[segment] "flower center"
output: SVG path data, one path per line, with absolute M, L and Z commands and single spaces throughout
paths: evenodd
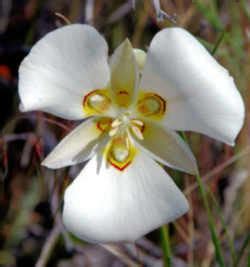
M 114 167 L 121 171 L 125 169 L 132 162 L 134 158 L 136 153 L 136 149 L 134 145 L 133 141 L 131 137 L 132 136 L 139 139 L 143 139 L 143 133 L 145 126 L 143 121 L 137 119 L 131 118 L 131 114 L 129 112 L 125 112 L 119 116 L 115 119 L 107 118 L 104 117 L 97 120 L 96 127 L 101 131 L 107 133 L 111 137 L 109 142 L 106 146 L 104 150 L 104 156 L 108 162 Z
M 130 132 L 132 135 L 141 140 L 143 139 L 143 134 L 144 128 L 145 126 L 143 121 L 136 119 L 131 119 L 129 113 L 124 113 L 113 121 L 111 124 L 111 129 L 110 127 L 109 135 L 112 137 L 116 135 L 120 135 L 121 134 Z
M 125 91 L 119 91 L 118 96 L 118 103 L 121 108 L 120 110 L 126 110 L 114 119 L 110 117 L 102 117 L 97 119 L 96 126 L 100 131 L 110 136 L 110 140 L 104 149 L 104 156 L 108 163 L 121 171 L 125 169 L 133 160 L 136 154 L 136 149 L 134 143 L 134 139 L 143 140 L 144 138 L 145 123 L 144 119 L 160 119 L 165 115 L 167 102 L 160 96 L 154 93 L 143 92 L 139 93 L 139 97 L 135 107 L 136 110 L 130 109 L 134 111 L 127 111 L 127 105 L 129 102 L 129 94 Z M 83 101 L 83 106 L 84 112 L 88 115 L 104 115 L 108 116 L 109 109 L 112 107 L 112 103 L 109 91 L 106 89 L 97 89 L 84 96 Z M 142 119 L 133 118 L 131 112 L 138 115 Z

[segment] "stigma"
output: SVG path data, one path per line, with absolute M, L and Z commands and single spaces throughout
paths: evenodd
M 117 118 L 111 123 L 111 127 L 109 131 L 109 136 L 112 137 L 116 135 L 123 134 L 124 132 L 128 132 L 138 139 L 140 140 L 144 140 L 143 133 L 145 126 L 144 122 L 142 120 L 130 118 L 129 115 L 130 114 L 122 114 L 121 116 Z

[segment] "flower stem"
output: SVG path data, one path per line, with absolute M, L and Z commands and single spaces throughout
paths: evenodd
M 217 52 L 217 50 L 222 42 L 225 36 L 225 30 L 223 30 L 220 35 L 213 48 L 211 52 L 212 56 L 213 55 Z
M 198 172 L 195 177 L 197 182 L 202 199 L 203 203 L 205 207 L 208 219 L 208 223 L 211 236 L 212 240 L 215 250 L 216 255 L 216 259 L 220 267 L 225 267 L 225 263 L 223 257 L 221 246 L 221 243 L 217 235 L 217 233 L 215 227 L 215 223 L 213 219 L 212 213 L 208 202 L 207 192 L 203 183 L 199 172 Z M 181 135 L 185 142 L 188 143 L 188 140 L 185 134 L 185 133 L 182 132 Z
M 225 236 L 227 237 L 229 249 L 231 254 L 232 259 L 232 263 L 231 265 L 235 267 L 236 265 L 236 254 L 234 246 L 233 240 L 229 232 L 229 230 L 222 214 L 223 214 L 221 209 L 218 204 L 214 195 L 211 191 L 212 190 L 208 191 L 208 193 L 211 197 L 211 198 L 214 203 L 217 215 L 219 216 L 223 229 L 224 233 L 225 231 Z
M 225 267 L 225 265 L 223 257 L 221 248 L 221 244 L 216 232 L 215 227 L 215 223 L 213 219 L 211 211 L 208 203 L 207 194 L 206 190 L 202 182 L 200 174 L 198 173 L 196 176 L 196 178 L 198 185 L 202 198 L 207 214 L 208 218 L 208 222 L 212 240 L 215 248 L 216 258 L 218 263 L 220 267 Z
M 161 228 L 161 241 L 163 252 L 164 267 L 171 267 L 172 265 L 171 254 L 171 250 L 169 234 L 169 229 L 167 225 L 163 225 Z

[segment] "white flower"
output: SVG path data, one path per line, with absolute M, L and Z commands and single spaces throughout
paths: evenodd
M 186 131 L 195 131 L 232 145 L 243 123 L 244 115 L 244 108 L 242 100 L 232 78 L 193 36 L 181 28 L 171 28 L 160 31 L 153 39 L 147 55 L 141 50 L 134 50 L 127 39 L 116 50 L 108 63 L 108 51 L 106 42 L 94 28 L 86 25 L 71 25 L 63 27 L 48 34 L 34 46 L 20 66 L 19 92 L 23 111 L 38 110 L 50 113 L 66 119 L 77 120 L 86 119 L 57 145 L 53 152 L 43 161 L 43 165 L 54 169 L 90 160 L 78 176 L 66 190 L 64 201 L 63 220 L 67 229 L 81 238 L 92 242 L 133 241 L 152 230 L 179 217 L 188 210 L 188 203 L 173 181 L 156 161 L 168 166 L 194 174 L 197 170 L 195 158 L 189 148 L 175 132 L 179 130 Z

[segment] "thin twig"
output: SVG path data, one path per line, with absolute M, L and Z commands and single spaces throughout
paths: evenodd
M 71 19 L 69 19 L 65 16 L 62 14 L 58 12 L 53 13 L 56 14 L 54 15 L 61 19 L 64 23 L 68 25 L 72 24 L 73 23 L 69 20 Z
M 9 21 L 9 18 L 12 7 L 12 0 L 8 0 L 8 1 L 3 0 L 1 1 L 0 2 L 0 8 L 1 6 L 0 13 L 0 33 L 3 33 L 6 29 L 8 25 Z
M 86 22 L 92 25 L 93 25 L 94 17 L 94 0 L 87 0 L 85 6 L 85 18 Z
M 203 183 L 207 182 L 216 174 L 220 172 L 241 158 L 245 156 L 250 153 L 250 146 L 247 146 L 245 149 L 240 152 L 223 163 L 216 167 L 211 171 L 202 177 L 202 179 Z M 198 188 L 198 184 L 196 183 L 194 183 L 188 188 L 184 191 L 184 194 L 188 195 Z
M 126 264 L 131 267 L 138 267 L 140 266 L 131 259 L 126 254 L 120 247 L 116 245 L 106 244 L 102 244 L 99 246 L 102 246 L 105 250 L 109 251 L 109 252 L 117 257 Z
M 52 230 L 47 238 L 43 247 L 39 258 L 36 264 L 35 263 L 35 267 L 44 267 L 46 266 L 52 252 L 57 242 L 61 232 L 61 224 L 57 222 L 56 222 L 53 229 Z
M 158 21 L 162 21 L 166 19 L 167 19 L 171 22 L 175 24 L 176 24 L 177 20 L 176 22 L 176 16 L 174 15 L 170 15 L 161 9 L 160 2 L 159 0 L 152 0 L 154 8 L 155 8 L 157 19 Z
M 68 126 L 64 125 L 66 124 L 61 123 L 56 120 L 46 117 L 41 117 L 41 119 L 48 123 L 53 124 L 67 131 L 73 130 L 72 129 L 72 128 Z
M 55 185 L 54 183 L 55 191 L 52 198 L 54 198 L 51 202 L 51 210 L 55 217 L 54 224 L 53 228 L 47 238 L 42 249 L 40 256 L 37 262 L 36 263 L 35 267 L 46 267 L 51 255 L 56 245 L 61 233 L 62 233 L 63 228 L 63 224 L 61 218 L 61 214 L 59 213 L 56 214 L 60 201 L 59 200 L 59 184 L 56 184 L 55 179 L 54 181 Z
M 117 22 L 119 20 L 120 20 L 131 11 L 132 7 L 133 8 L 130 1 L 127 1 L 118 8 L 107 18 L 107 22 L 105 23 L 109 24 Z
M 12 142 L 20 140 L 27 140 L 29 139 L 36 140 L 36 135 L 35 137 L 34 133 L 30 132 L 24 132 L 26 133 L 14 134 L 8 134 L 4 135 L 1 139 L 0 137 L 0 142 L 9 143 L 7 142 Z

